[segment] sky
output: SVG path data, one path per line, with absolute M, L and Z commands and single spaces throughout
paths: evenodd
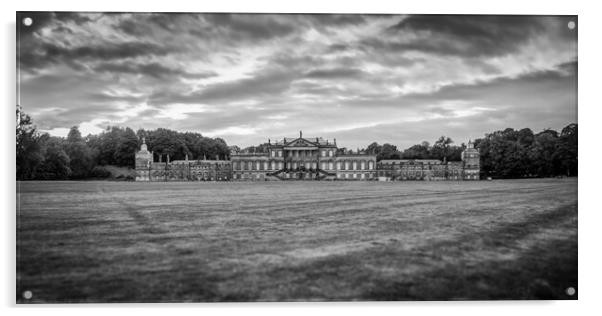
M 65 136 L 71 126 L 78 126 L 83 135 L 100 133 L 108 126 L 127 126 L 135 130 L 163 128 L 201 133 L 205 136 L 223 138 L 230 145 L 244 147 L 287 137 L 298 137 L 300 129 L 306 137 L 336 138 L 339 147 L 364 148 L 374 141 L 393 144 L 403 149 L 423 141 L 433 142 L 441 135 L 451 137 L 457 145 L 504 128 L 530 128 L 535 132 L 550 128 L 560 131 L 564 126 L 577 121 L 577 20 L 576 16 L 396 15 L 211 14 L 81 13 L 17 13 L 17 22 L 29 16 L 33 24 L 18 26 L 18 59 L 19 101 L 24 111 L 32 117 L 39 129 L 56 136 Z

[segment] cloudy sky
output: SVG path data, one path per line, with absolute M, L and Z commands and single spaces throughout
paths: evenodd
M 224 138 L 230 145 L 246 146 L 284 137 L 294 137 L 302 129 L 305 136 L 335 138 L 339 146 L 364 147 L 373 141 L 392 143 L 402 148 L 427 140 L 432 143 L 439 135 L 450 136 L 458 144 L 498 129 L 531 127 L 536 133 L 545 128 L 559 129 L 577 120 L 577 17 L 523 16 L 339 15 L 172 14 L 25 13 L 18 15 L 18 23 L 26 16 L 34 20 L 31 26 L 19 26 L 20 103 L 40 129 L 63 137 L 71 126 L 78 125 L 83 134 L 98 133 L 108 125 L 153 129 L 160 127 L 201 133 L 207 136 Z

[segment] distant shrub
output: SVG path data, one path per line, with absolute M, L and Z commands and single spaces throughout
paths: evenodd
M 92 170 L 90 176 L 94 178 L 110 178 L 112 174 L 105 166 L 95 166 Z
M 135 180 L 135 170 L 129 168 L 107 165 L 105 166 L 98 166 L 94 167 L 92 171 L 90 176 L 93 178 L 104 179 L 108 179 L 124 181 L 131 181 Z

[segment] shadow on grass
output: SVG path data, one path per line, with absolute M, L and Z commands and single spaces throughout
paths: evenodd
M 270 276 L 284 283 L 285 290 L 267 300 L 458 300 L 577 299 L 577 293 L 571 296 L 566 293 L 568 286 L 577 289 L 577 235 L 571 234 L 557 238 L 544 238 L 529 242 L 526 249 L 519 246 L 522 241 L 542 229 L 550 228 L 576 232 L 576 205 L 566 205 L 549 212 L 533 215 L 522 221 L 500 225 L 490 230 L 482 230 L 475 233 L 466 234 L 454 239 L 408 250 L 402 250 L 397 243 L 376 246 L 368 250 L 329 257 L 296 266 L 283 266 L 270 270 Z
M 382 280 L 379 287 L 365 292 L 362 297 L 368 300 L 438 300 L 461 299 L 478 300 L 501 299 L 531 299 L 535 300 L 554 299 L 577 299 L 577 294 L 570 296 L 565 292 L 568 287 L 578 288 L 577 279 L 577 243 L 576 239 L 549 242 L 545 246 L 536 248 L 524 254 L 518 259 L 509 261 L 487 261 L 469 268 L 461 265 L 449 265 L 422 275 L 416 275 L 405 281 Z
M 568 286 L 577 289 L 578 248 L 576 235 L 566 239 L 547 241 L 535 245 L 512 260 L 485 260 L 468 266 L 464 264 L 447 264 L 442 268 L 436 269 L 425 274 L 413 276 L 407 281 L 381 280 L 379 288 L 366 291 L 362 297 L 372 300 L 425 300 L 470 299 L 480 300 L 495 299 L 577 299 L 577 293 L 571 296 L 566 293 Z M 570 227 L 576 231 L 576 220 L 577 214 L 576 205 L 572 204 L 551 211 L 530 216 L 524 221 L 502 225 L 492 230 L 483 231 L 478 234 L 467 234 L 457 239 L 434 244 L 428 252 L 432 254 L 451 254 L 460 250 L 504 250 L 539 229 L 549 227 L 558 227 L 559 223 L 575 217 L 575 227 Z

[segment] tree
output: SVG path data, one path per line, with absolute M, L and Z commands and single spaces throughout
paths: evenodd
M 67 179 L 71 176 L 70 161 L 69 157 L 63 148 L 62 139 L 54 137 L 50 137 L 45 133 L 43 141 L 45 146 L 44 161 L 36 178 L 50 180 L 60 180 Z
M 70 173 L 72 178 L 84 178 L 88 176 L 94 165 L 94 158 L 92 154 L 92 150 L 88 147 L 81 135 L 77 126 L 73 126 L 70 130 L 63 148 L 69 157 L 69 163 Z
M 556 175 L 560 169 L 560 165 L 555 156 L 558 137 L 558 133 L 554 131 L 546 130 L 535 135 L 535 141 L 530 151 L 530 157 L 533 162 L 533 168 L 537 175 L 547 177 Z
M 378 142 L 373 142 L 366 148 L 366 152 L 373 155 L 379 155 L 382 150 L 382 146 L 377 143 Z
M 441 136 L 434 144 L 431 150 L 431 157 L 435 159 L 441 159 L 439 160 L 447 159 L 449 158 L 450 146 L 453 142 L 453 141 L 450 137 Z
M 526 128 L 517 131 L 511 128 L 487 134 L 485 138 L 476 140 L 475 145 L 481 153 L 481 167 L 484 175 L 501 178 L 540 177 L 563 175 L 571 176 L 577 174 L 577 124 L 570 124 L 559 134 L 556 130 L 547 129 L 537 134 Z
M 382 147 L 381 151 L 377 156 L 377 161 L 379 161 L 385 159 L 401 159 L 401 152 L 398 151 L 396 146 L 393 145 L 388 143 L 384 143 Z
M 566 126 L 561 132 L 557 147 L 555 154 L 555 159 L 559 161 L 561 170 L 565 173 L 566 176 L 576 176 L 578 172 L 578 125 L 574 123 Z
M 26 114 L 19 108 L 17 108 L 16 115 L 17 124 L 16 127 L 16 178 L 19 180 L 35 179 L 37 170 L 40 167 L 44 160 L 44 156 L 41 148 L 38 134 L 30 116 Z
M 131 167 L 135 165 L 135 152 L 139 149 L 139 145 L 138 138 L 133 130 L 128 127 L 124 130 L 120 130 L 117 139 L 117 144 L 115 147 L 115 151 L 113 154 L 114 164 L 120 166 L 126 166 Z
M 259 153 L 267 153 L 268 151 L 269 145 L 268 143 L 264 143 L 257 146 L 250 146 L 243 149 L 244 152 Z M 217 150 L 219 150 L 218 148 Z
M 430 149 L 429 143 L 425 141 L 420 144 L 418 144 L 414 145 L 407 149 L 403 151 L 402 157 L 405 159 L 427 159 L 431 158 Z
M 462 159 L 462 152 L 467 148 L 465 144 L 463 143 L 459 146 L 450 146 L 448 149 L 448 153 L 447 160 L 450 161 L 461 161 Z
M 119 140 L 119 136 L 120 130 L 116 127 L 107 127 L 99 136 L 96 149 L 98 151 L 97 162 L 100 165 L 114 165 L 115 163 L 114 154 L 117 148 Z
M 149 133 L 149 139 L 147 139 L 149 150 L 153 151 L 159 155 L 164 156 L 170 155 L 169 156 L 171 160 L 184 159 L 186 154 L 190 152 L 187 147 L 183 136 L 177 132 L 168 129 L 160 128 Z

